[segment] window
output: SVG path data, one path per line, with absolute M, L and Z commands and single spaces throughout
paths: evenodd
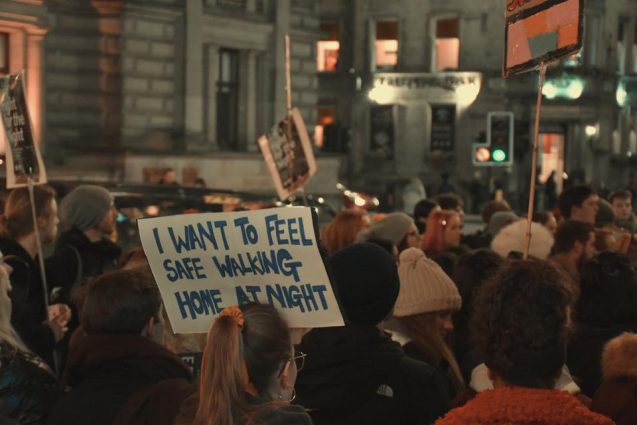
M 216 98 L 217 102 L 217 138 L 220 149 L 237 149 L 238 97 L 239 92 L 238 87 L 238 50 L 219 49 L 219 75 Z
M 336 122 L 336 109 L 333 107 L 319 107 L 317 113 L 317 119 L 314 131 L 314 140 L 316 146 L 323 149 L 329 145 L 328 136 L 330 132 L 330 126 L 334 126 Z
M 585 16 L 584 35 L 584 46 L 585 52 L 584 59 L 587 65 L 594 67 L 598 66 L 598 48 L 600 29 L 600 17 L 597 15 L 589 14 Z
M 375 61 L 375 68 L 381 70 L 394 70 L 398 62 L 398 38 L 397 21 L 377 21 L 375 28 L 375 41 L 374 45 Z
M 459 19 L 455 18 L 449 18 L 447 19 L 439 19 L 436 21 L 435 34 L 435 50 L 434 57 L 435 71 L 455 70 L 459 68 L 460 39 L 459 36 Z
M 0 33 L 0 74 L 5 74 L 9 72 L 9 33 Z
M 317 44 L 317 70 L 320 72 L 331 72 L 336 71 L 338 66 L 340 45 L 338 24 L 334 23 L 321 23 L 320 26 L 322 36 L 320 41 Z
M 633 32 L 632 57 L 633 55 L 633 66 L 632 73 L 637 73 L 637 20 L 635 20 L 635 22 Z
M 620 18 L 618 25 L 617 34 L 617 66 L 618 66 L 617 70 L 620 75 L 624 75 L 626 71 L 627 53 L 629 53 L 628 39 L 629 25 L 629 20 L 625 18 Z

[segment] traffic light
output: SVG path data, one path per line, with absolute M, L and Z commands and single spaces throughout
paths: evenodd
M 513 160 L 514 116 L 512 112 L 489 112 L 487 115 L 487 134 L 485 143 L 474 143 L 472 151 L 472 160 L 474 165 L 479 166 L 512 166 Z

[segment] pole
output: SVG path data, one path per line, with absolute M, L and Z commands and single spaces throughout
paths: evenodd
M 536 169 L 537 165 L 539 130 L 540 117 L 541 113 L 542 94 L 542 90 L 545 78 L 546 70 L 546 64 L 542 63 L 540 66 L 537 101 L 536 106 L 536 112 L 534 129 L 533 148 L 531 167 L 531 176 L 527 222 L 526 240 L 523 259 L 528 259 L 531 240 L 531 227 L 534 211 L 535 193 L 537 174 Z
M 293 182 L 294 154 L 292 144 L 292 104 L 291 81 L 290 41 L 289 34 L 286 33 L 284 40 L 285 42 L 285 80 L 286 102 L 287 117 L 286 120 L 286 129 L 287 143 L 286 143 L 288 170 L 288 191 L 291 187 Z M 290 192 L 290 199 L 292 196 Z

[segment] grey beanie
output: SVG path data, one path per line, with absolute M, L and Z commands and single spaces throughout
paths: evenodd
M 370 226 L 367 230 L 362 232 L 357 239 L 357 242 L 365 242 L 371 239 L 382 239 L 390 241 L 394 245 L 398 246 L 402 240 L 407 234 L 410 228 L 414 225 L 414 221 L 411 217 L 403 213 L 398 212 L 389 214 L 384 218 Z
M 101 187 L 92 185 L 82 185 L 75 188 L 64 197 L 60 204 L 59 215 L 61 222 L 68 227 L 74 226 L 83 231 L 97 226 L 109 211 L 113 202 L 113 198 L 109 191 Z
M 492 236 L 496 236 L 500 230 L 521 218 L 514 213 L 509 211 L 501 211 L 493 214 L 490 220 L 488 225 L 487 230 Z

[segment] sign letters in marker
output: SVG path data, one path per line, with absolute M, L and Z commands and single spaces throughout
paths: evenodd
M 207 332 L 214 318 L 227 306 L 249 302 L 270 303 L 279 309 L 291 327 L 323 327 L 343 325 L 343 320 L 319 251 L 310 208 L 292 207 L 243 212 L 184 215 L 140 220 L 138 224 L 143 247 L 162 296 L 171 323 L 176 333 L 194 333 Z

